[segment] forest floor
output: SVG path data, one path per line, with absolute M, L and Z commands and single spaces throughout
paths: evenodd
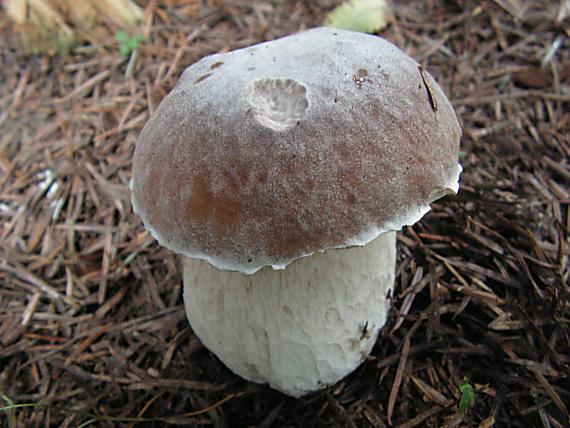
M 21 57 L 4 19 L 0 23 L 0 409 L 0 425 L 12 427 L 155 427 L 168 425 L 230 427 L 554 427 L 570 427 L 570 303 L 569 268 L 570 240 L 570 2 L 510 0 L 440 0 L 396 2 L 392 23 L 380 33 L 424 65 L 446 91 L 463 126 L 461 190 L 457 196 L 439 200 L 421 222 L 399 233 L 397 281 L 390 318 L 368 360 L 349 377 L 329 389 L 297 400 L 240 379 L 221 364 L 193 335 L 182 308 L 180 263 L 172 253 L 158 246 L 131 210 L 129 186 L 133 148 L 142 126 L 185 68 L 207 54 L 239 48 L 320 25 L 337 1 L 150 1 L 139 58 L 130 68 L 112 36 L 59 57 Z M 474 389 L 474 400 L 462 411 L 458 403 Z

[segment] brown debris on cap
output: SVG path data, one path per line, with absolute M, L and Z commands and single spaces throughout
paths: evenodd
M 393 45 L 377 37 L 347 31 L 321 28 L 245 49 L 204 58 L 186 70 L 177 86 L 164 100 L 144 128 L 135 151 L 133 169 L 133 205 L 147 227 L 162 245 L 187 256 L 205 259 L 219 267 L 251 273 L 267 265 L 280 268 L 299 257 L 332 248 L 366 244 L 381 233 L 417 222 L 429 209 L 429 202 L 457 190 L 460 129 L 454 110 L 435 80 L 413 60 Z

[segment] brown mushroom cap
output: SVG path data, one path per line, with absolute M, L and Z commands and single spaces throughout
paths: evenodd
M 422 218 L 432 201 L 448 193 L 456 192 L 459 172 L 458 157 L 461 129 L 451 104 L 433 78 L 412 59 L 390 43 L 375 36 L 328 28 L 320 28 L 224 54 L 208 56 L 187 69 L 172 92 L 163 101 L 142 130 L 133 158 L 132 205 L 158 241 L 171 250 L 208 261 L 219 267 L 251 273 L 268 264 L 279 269 L 299 257 L 330 249 L 365 244 L 386 230 L 397 230 Z

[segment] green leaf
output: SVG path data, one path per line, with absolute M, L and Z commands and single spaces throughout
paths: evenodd
M 144 40 L 144 35 L 138 34 L 140 35 L 136 35 L 130 40 L 134 40 L 135 44 L 136 42 L 137 48 Z
M 115 39 L 120 43 L 124 43 L 128 41 L 129 37 L 124 31 L 120 30 L 115 35 Z
M 475 399 L 475 393 L 474 389 L 469 382 L 465 379 L 460 386 L 461 396 L 460 401 L 458 405 L 459 410 L 463 413 L 467 411 L 471 407 L 473 406 Z
M 139 34 L 131 37 L 128 36 L 124 31 L 120 30 L 115 34 L 115 38 L 118 42 L 120 51 L 123 56 L 129 56 L 133 50 L 137 49 L 144 40 L 144 36 Z
M 386 0 L 348 0 L 336 8 L 328 14 L 324 24 L 325 26 L 367 33 L 376 33 L 386 27 L 392 14 Z

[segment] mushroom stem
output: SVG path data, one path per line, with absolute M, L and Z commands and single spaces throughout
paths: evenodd
M 250 381 L 269 384 L 273 388 L 292 396 L 298 397 L 333 384 L 354 370 L 371 352 L 379 331 L 385 323 L 389 306 L 387 295 L 394 285 L 396 255 L 395 232 L 387 232 L 365 246 L 323 252 L 296 260 L 285 270 L 274 270 L 267 267 L 252 275 L 220 270 L 205 262 L 184 257 L 184 299 L 187 316 L 194 331 L 204 345 L 235 373 Z

